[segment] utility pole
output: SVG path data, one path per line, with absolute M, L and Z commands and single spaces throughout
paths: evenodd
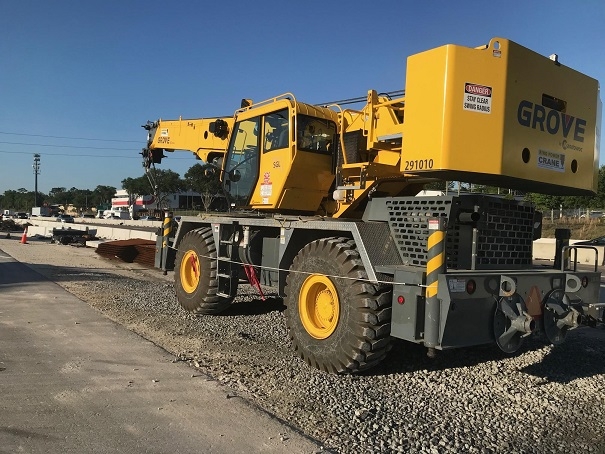
M 38 194 L 37 196 L 38 190 L 38 176 L 40 173 L 40 155 L 38 154 L 34 154 L 34 160 L 33 169 L 35 177 L 35 194 L 34 207 L 38 207 Z

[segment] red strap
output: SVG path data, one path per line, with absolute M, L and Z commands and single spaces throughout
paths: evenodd
M 194 256 L 192 254 L 190 257 L 190 263 L 193 270 L 194 275 L 198 278 L 198 274 L 196 260 Z
M 260 295 L 262 301 L 265 301 L 266 299 L 261 288 L 260 284 L 256 275 L 256 271 L 252 265 L 244 264 L 244 269 L 249 282 L 252 286 L 256 287 Z

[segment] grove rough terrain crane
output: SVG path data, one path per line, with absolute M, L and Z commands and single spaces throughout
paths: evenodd
M 408 57 L 405 96 L 393 99 L 370 89 L 365 106 L 359 110 L 304 104 L 288 93 L 257 103 L 245 100 L 232 117 L 153 122 L 146 125 L 150 135 L 143 156 L 147 169 L 162 161 L 163 151 L 190 150 L 205 162 L 215 162 L 231 210 L 225 213 L 182 218 L 173 239 L 163 238 L 163 245 L 177 251 L 174 261 L 176 294 L 183 309 L 200 314 L 217 314 L 232 305 L 241 278 L 276 288 L 286 303 L 285 318 L 294 349 L 310 365 L 329 372 L 350 373 L 370 368 L 386 357 L 392 337 L 425 345 L 429 351 L 492 343 L 509 353 L 517 350 L 526 336 L 542 332 L 551 343 L 561 343 L 571 328 L 603 324 L 603 304 L 598 303 L 600 276 L 596 266 L 586 271 L 562 259 L 560 269 L 533 267 L 532 244 L 541 234 L 541 215 L 527 202 L 481 194 L 416 197 L 427 181 L 450 180 L 562 195 L 594 194 L 597 182 L 601 106 L 598 81 L 559 63 L 557 55 L 546 58 L 507 39 L 495 38 L 479 48 L 446 45 Z M 574 246 L 557 251 L 561 257 L 568 257 Z

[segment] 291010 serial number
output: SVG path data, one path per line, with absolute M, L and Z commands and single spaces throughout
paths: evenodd
M 434 164 L 434 163 L 433 159 L 425 159 L 423 160 L 415 160 L 405 161 L 405 171 L 419 170 L 432 169 Z

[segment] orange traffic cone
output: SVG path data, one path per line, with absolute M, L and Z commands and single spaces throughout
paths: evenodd
M 20 240 L 21 244 L 27 244 L 27 226 L 26 226 L 22 235 L 21 242 Z

